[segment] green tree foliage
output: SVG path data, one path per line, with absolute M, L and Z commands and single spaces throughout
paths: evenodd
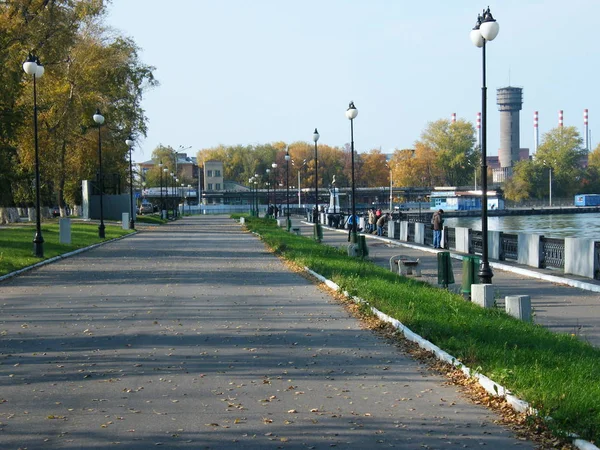
M 552 172 L 552 195 L 556 197 L 568 197 L 580 192 L 585 185 L 586 173 L 582 167 L 582 162 L 585 156 L 585 152 L 583 148 L 583 140 L 575 127 L 557 127 L 544 134 L 534 160 L 518 162 L 513 169 L 513 178 L 506 183 L 505 190 L 506 199 L 520 201 L 531 198 L 540 199 L 548 197 L 550 189 L 550 169 Z
M 32 121 L 33 102 L 32 81 L 22 70 L 22 62 L 30 51 L 39 56 L 46 69 L 44 76 L 38 80 L 37 87 L 41 186 L 44 204 L 80 203 L 81 180 L 96 178 L 98 129 L 92 119 L 95 109 L 99 108 L 107 120 L 102 128 L 103 171 L 107 174 L 120 175 L 123 185 L 128 177 L 128 149 L 124 142 L 129 135 L 140 136 L 146 133 L 146 118 L 141 107 L 142 93 L 149 87 L 156 85 L 152 68 L 140 62 L 135 42 L 103 27 L 105 3 L 97 0 L 14 0 L 0 4 L 0 60 L 4 69 L 0 89 L 0 159 L 9 163 L 0 165 L 0 185 L 5 183 L 10 189 L 0 188 L 4 195 L 0 199 L 0 206 L 33 203 L 34 151 Z
M 600 143 L 588 156 L 588 164 L 582 179 L 581 188 L 577 193 L 600 193 Z
M 448 186 L 459 186 L 469 184 L 473 176 L 473 168 L 477 161 L 478 156 L 474 146 L 475 142 L 475 130 L 472 123 L 462 120 L 452 123 L 448 120 L 441 119 L 429 124 L 427 128 L 422 132 L 420 140 L 414 145 L 423 147 L 423 155 L 427 155 L 426 161 L 430 161 L 429 150 L 435 155 L 435 170 L 427 164 L 420 167 L 420 171 L 426 170 L 426 173 L 420 174 L 420 178 L 430 183 L 439 181 Z M 442 173 L 442 180 L 437 180 L 437 173 Z

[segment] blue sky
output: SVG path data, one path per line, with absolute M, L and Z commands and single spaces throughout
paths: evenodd
M 278 141 L 310 141 L 315 127 L 319 128 L 322 143 L 341 146 L 350 140 L 350 126 L 344 114 L 350 100 L 354 101 L 360 113 L 355 120 L 355 142 L 358 152 L 380 147 L 384 152 L 411 147 L 428 123 L 454 114 L 474 123 L 481 108 L 481 51 L 470 42 L 469 35 L 478 14 L 488 4 L 469 0 L 414 2 L 395 0 L 305 0 L 298 2 L 279 0 L 113 0 L 106 24 L 133 38 L 142 49 L 142 61 L 155 67 L 160 86 L 148 92 L 143 103 L 149 120 L 148 137 L 139 141 L 133 157 L 138 161 L 148 159 L 157 144 L 192 147 L 187 153 L 218 145 L 254 144 Z M 600 2 L 589 0 L 504 0 L 488 3 L 500 26 L 499 36 L 487 45 L 488 125 L 488 155 L 496 155 L 499 144 L 499 116 L 496 104 L 496 89 L 510 85 L 523 87 L 524 104 L 521 113 L 521 147 L 533 148 L 533 111 L 540 111 L 540 135 L 558 125 L 558 110 L 564 110 L 565 126 L 578 126 L 583 134 L 583 109 L 588 107 L 593 146 L 600 138 L 600 128 L 594 133 L 600 112 L 598 84 L 595 80 L 599 50 L 597 32 Z

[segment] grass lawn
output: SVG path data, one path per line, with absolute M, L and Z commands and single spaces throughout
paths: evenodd
M 0 229 L 0 276 L 42 261 L 33 255 L 33 239 L 35 235 L 35 224 L 18 224 L 13 227 Z M 58 223 L 42 222 L 42 234 L 44 241 L 44 259 L 48 259 L 59 255 L 103 241 L 98 236 L 98 225 L 89 223 L 71 223 L 71 244 L 59 244 L 59 227 Z M 131 230 L 124 230 L 119 226 L 107 225 L 105 229 L 106 240 L 129 234 Z
M 165 219 L 161 219 L 159 214 L 152 214 L 150 215 L 138 215 L 135 220 L 136 223 L 152 224 L 157 225 L 163 224 L 169 222 Z
M 457 358 L 466 365 L 486 375 L 538 409 L 542 417 L 552 416 L 547 425 L 558 434 L 562 432 L 573 432 L 590 441 L 600 442 L 600 350 L 570 335 L 554 333 L 540 326 L 520 321 L 497 309 L 483 309 L 465 300 L 460 296 L 420 281 L 399 276 L 370 262 L 347 256 L 345 252 L 317 243 L 311 239 L 291 234 L 276 226 L 274 220 L 260 219 L 245 216 L 246 225 L 251 230 L 257 232 L 267 244 L 283 257 L 311 269 L 336 283 L 351 294 L 362 298 L 381 311 L 399 320 L 414 331 Z

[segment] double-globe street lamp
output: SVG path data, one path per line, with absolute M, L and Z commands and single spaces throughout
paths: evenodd
M 134 212 L 133 193 L 133 182 L 132 159 L 132 153 L 134 142 L 131 136 L 125 141 L 129 149 L 129 158 L 130 180 L 130 210 L 129 229 L 135 230 Z
M 35 164 L 35 184 L 36 206 L 36 231 L 33 242 L 34 255 L 40 258 L 44 257 L 43 245 L 44 241 L 42 234 L 41 227 L 40 194 L 39 152 L 38 143 L 37 107 L 37 93 L 36 80 L 42 76 L 45 70 L 39 59 L 30 53 L 23 65 L 23 70 L 29 75 L 33 77 L 33 95 L 34 105 L 33 109 Z
M 101 239 L 105 238 L 105 231 L 103 209 L 103 198 L 104 182 L 102 168 L 102 162 L 101 139 L 101 127 L 105 119 L 103 115 L 101 114 L 98 108 L 93 116 L 93 120 L 98 124 L 98 149 L 99 171 L 99 179 L 100 201 L 100 224 L 98 228 L 98 234 Z
M 319 215 L 318 192 L 318 141 L 320 136 L 316 127 L 313 134 L 313 139 L 315 147 L 315 206 L 313 214 L 314 232 L 314 239 L 320 242 L 322 235 L 322 231 L 320 227 L 319 220 Z
M 478 15 L 476 24 L 470 33 L 470 37 L 475 46 L 482 48 L 482 132 L 481 144 L 482 198 L 481 212 L 482 230 L 482 259 L 478 276 L 481 284 L 490 284 L 492 281 L 493 274 L 489 265 L 488 254 L 488 235 L 487 174 L 487 99 L 486 72 L 486 42 L 494 39 L 497 35 L 499 31 L 499 26 L 493 17 L 488 6 L 487 10 L 483 10 L 483 15 Z
M 353 101 L 351 101 L 347 110 L 346 111 L 346 117 L 350 120 L 351 126 L 351 191 L 352 199 L 351 204 L 352 224 L 351 239 L 351 243 L 355 244 L 358 242 L 357 231 L 357 225 L 355 203 L 355 182 L 354 159 L 354 149 L 353 126 L 353 120 L 357 117 L 358 111 L 355 106 Z
M 168 172 L 168 168 L 164 167 L 166 168 L 163 168 L 163 172 L 165 175 L 165 192 L 164 207 L 162 205 L 160 206 L 164 208 L 161 210 L 161 218 L 164 219 L 168 220 L 168 178 L 167 176 Z

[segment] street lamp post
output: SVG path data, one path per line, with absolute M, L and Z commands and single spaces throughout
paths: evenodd
M 315 206 L 313 214 L 314 232 L 314 236 L 315 240 L 320 242 L 322 234 L 322 229 L 321 231 L 319 221 L 318 186 L 318 141 L 320 136 L 316 127 L 313 134 L 313 139 L 315 147 Z
M 178 205 L 180 200 L 179 197 L 179 179 L 176 175 L 174 179 L 175 200 L 174 205 L 175 217 L 178 217 L 179 215 Z
M 273 186 L 274 186 L 273 190 L 274 194 L 274 215 L 276 219 L 278 215 L 277 198 L 277 193 L 276 195 L 277 187 L 277 170 L 276 170 L 278 166 L 277 163 L 272 163 L 271 167 L 273 168 L 274 178 L 274 182 Z
M 165 196 L 164 203 L 161 207 L 161 218 L 164 219 L 168 220 L 168 178 L 167 176 L 168 172 L 168 168 L 164 167 L 166 168 L 163 168 L 163 172 L 165 175 Z M 161 192 L 162 194 L 162 189 Z
M 36 231 L 33 242 L 34 255 L 40 258 L 44 257 L 43 245 L 44 241 L 42 234 L 41 227 L 40 191 L 39 151 L 38 142 L 37 107 L 37 93 L 36 80 L 42 76 L 45 70 L 39 59 L 30 53 L 23 65 L 23 70 L 29 75 L 33 76 L 33 94 L 34 106 L 33 110 L 34 128 L 35 169 L 35 183 L 36 205 Z
M 393 179 L 394 174 L 392 172 L 392 166 L 388 166 L 390 170 L 390 213 L 394 212 L 394 196 L 393 192 L 394 188 L 394 177 Z
M 191 205 L 190 201 L 191 189 L 191 184 L 188 184 L 187 187 L 188 192 L 187 195 L 188 209 L 190 217 L 192 213 L 191 210 Z
M 357 117 L 358 111 L 355 106 L 353 102 L 351 101 L 348 108 L 346 112 L 346 117 L 350 120 L 351 126 L 351 188 L 352 200 L 351 204 L 352 222 L 351 243 L 356 244 L 358 240 L 357 233 L 357 225 L 355 203 L 355 182 L 354 159 L 354 149 L 353 126 L 353 120 Z
M 475 27 L 471 30 L 470 35 L 471 40 L 477 47 L 482 48 L 482 128 L 481 151 L 482 207 L 481 219 L 482 221 L 482 256 L 480 268 L 478 274 L 481 284 L 490 284 L 492 281 L 493 273 L 489 265 L 488 256 L 488 236 L 487 173 L 487 99 L 486 72 L 486 42 L 494 39 L 497 35 L 499 31 L 499 26 L 493 17 L 488 6 L 487 10 L 483 10 L 483 16 L 478 15 Z
M 268 168 L 266 169 L 267 179 L 267 183 L 266 181 L 267 189 L 267 213 L 270 203 L 270 169 Z
M 180 196 L 182 204 L 181 216 L 183 217 L 184 215 L 185 209 L 184 190 L 185 184 L 183 183 L 181 183 L 181 187 Z
M 162 214 L 163 208 L 163 201 L 162 182 L 162 174 L 163 170 L 162 168 L 163 164 L 161 159 L 159 162 L 160 187 L 160 201 L 159 205 L 160 213 L 161 220 L 163 217 L 163 212 Z
M 98 124 L 98 148 L 99 170 L 99 178 L 100 200 L 100 224 L 98 228 L 100 238 L 105 238 L 105 229 L 103 217 L 103 180 L 102 163 L 101 140 L 101 127 L 105 120 L 104 116 L 100 112 L 98 108 L 93 116 L 93 120 Z
M 170 172 L 171 179 L 170 188 L 172 196 L 171 200 L 172 210 L 172 218 L 175 219 L 175 211 L 173 199 L 174 197 L 173 187 L 175 182 L 175 177 L 174 172 Z
M 130 210 L 129 229 L 135 230 L 133 195 L 133 182 L 132 159 L 132 151 L 134 142 L 130 136 L 126 141 L 126 143 L 129 148 L 129 157 L 130 179 Z
M 286 227 L 288 232 L 290 231 L 291 227 L 290 215 L 289 200 L 289 160 L 290 162 L 289 148 L 286 148 L 286 153 L 285 157 L 286 165 L 286 212 L 287 220 Z
M 255 198 L 256 212 L 256 217 L 259 217 L 259 208 L 258 189 L 258 180 L 259 179 L 255 178 L 253 183 L 254 183 Z

